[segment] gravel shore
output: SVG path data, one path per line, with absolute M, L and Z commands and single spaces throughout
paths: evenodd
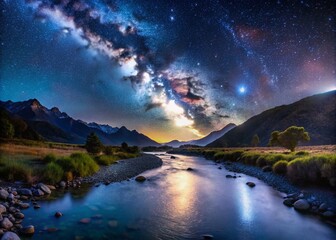
M 275 189 L 281 192 L 288 194 L 303 192 L 306 198 L 309 199 L 317 204 L 326 203 L 334 209 L 336 209 L 336 192 L 331 190 L 298 188 L 299 187 L 292 184 L 283 176 L 277 175 L 272 172 L 264 172 L 261 168 L 240 163 L 234 162 L 227 162 L 223 164 L 227 170 L 235 172 L 243 173 L 257 178 L 261 180 Z
M 108 183 L 122 181 L 134 177 L 147 170 L 148 170 L 162 166 L 162 161 L 159 157 L 149 154 L 143 154 L 139 157 L 131 159 L 119 160 L 117 164 L 113 164 L 109 166 L 102 167 L 97 173 L 91 176 L 83 178 L 82 182 L 87 183 Z

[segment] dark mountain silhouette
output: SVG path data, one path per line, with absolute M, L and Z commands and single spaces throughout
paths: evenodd
M 27 124 L 33 131 L 46 140 L 60 142 L 84 144 L 86 140 L 86 138 L 91 132 L 95 132 L 104 144 L 119 145 L 123 142 L 127 142 L 128 145 L 147 146 L 160 146 L 158 143 L 144 135 L 139 133 L 135 130 L 131 131 L 124 127 L 120 128 L 114 128 L 108 125 L 102 125 L 95 123 L 87 123 L 81 120 L 76 120 L 70 117 L 69 115 L 55 107 L 49 109 L 40 104 L 40 102 L 36 99 L 30 99 L 29 101 L 17 102 L 8 101 L 4 102 L 0 101 L 0 107 L 6 110 L 8 115 L 12 118 L 19 119 Z
M 205 146 L 210 143 L 221 137 L 235 127 L 236 127 L 236 125 L 232 123 L 230 123 L 221 129 L 220 130 L 211 132 L 211 133 L 204 137 L 200 139 L 191 141 L 187 144 L 202 146 Z
M 165 145 L 173 147 L 179 147 L 182 145 L 193 145 L 204 146 L 210 143 L 219 138 L 236 126 L 235 124 L 231 123 L 230 123 L 224 127 L 220 130 L 211 132 L 211 133 L 204 137 L 200 139 L 196 140 L 186 141 L 182 141 L 174 140 L 165 144 Z
M 276 130 L 282 131 L 293 125 L 304 127 L 309 134 L 311 139 L 306 145 L 319 145 L 336 144 L 336 90 L 305 98 L 289 105 L 285 105 L 276 107 L 263 112 L 251 118 L 244 123 L 234 128 L 222 137 L 207 145 L 210 147 L 227 147 L 250 146 L 253 135 L 256 134 L 259 136 L 261 146 L 267 146 L 271 133 Z

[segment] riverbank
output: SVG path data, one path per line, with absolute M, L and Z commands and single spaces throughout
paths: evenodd
M 219 159 L 214 157 L 215 155 L 208 156 L 207 153 L 206 148 L 201 151 L 196 151 L 185 149 L 176 149 L 168 152 L 171 154 L 176 154 L 197 156 L 201 156 L 214 161 L 219 169 L 223 166 L 228 170 L 234 173 L 234 175 L 226 176 L 230 178 L 236 178 L 235 173 L 243 173 L 250 176 L 255 177 L 279 191 L 287 194 L 283 203 L 287 206 L 296 208 L 297 210 L 313 214 L 319 216 L 328 223 L 336 227 L 336 194 L 335 189 L 329 186 L 315 187 L 298 185 L 293 183 L 284 175 L 275 174 L 272 170 L 271 166 L 260 167 L 247 164 L 242 161 L 242 153 L 239 151 L 229 155 L 229 162 L 224 158 Z M 305 209 L 300 210 L 295 207 L 295 202 L 302 199 L 306 204 Z
M 101 167 L 98 172 L 90 176 L 83 178 L 82 181 L 84 183 L 108 183 L 121 181 L 129 179 L 134 177 L 145 171 L 162 166 L 162 160 L 158 157 L 153 155 L 147 154 L 143 154 L 139 157 L 125 160 L 119 160 L 117 164 L 113 164 L 108 166 Z

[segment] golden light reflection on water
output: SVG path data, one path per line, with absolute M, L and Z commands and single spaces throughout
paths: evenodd
M 193 215 L 193 211 L 197 199 L 196 192 L 195 188 L 197 185 L 195 181 L 196 178 L 189 172 L 185 171 L 182 171 L 174 175 L 174 177 L 170 178 L 169 188 L 170 194 L 169 193 L 170 199 L 169 210 L 171 214 L 174 218 L 183 219 L 187 219 Z

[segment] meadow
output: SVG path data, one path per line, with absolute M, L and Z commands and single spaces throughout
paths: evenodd
M 77 177 L 83 177 L 91 175 L 99 170 L 101 166 L 105 166 L 116 163 L 118 160 L 132 158 L 139 156 L 139 152 L 137 148 L 131 148 L 125 149 L 115 146 L 106 146 L 102 153 L 93 155 L 87 153 L 83 145 L 70 144 L 47 142 L 24 140 L 9 140 L 8 142 L 0 144 L 0 179 L 4 181 L 21 181 L 29 183 L 33 183 L 41 181 L 51 184 L 55 184 L 63 180 L 70 181 Z

